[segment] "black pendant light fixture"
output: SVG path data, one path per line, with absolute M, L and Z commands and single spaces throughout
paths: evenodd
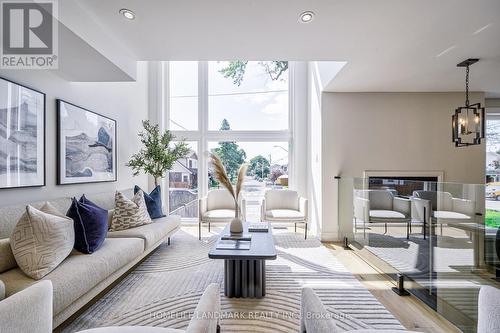
M 465 95 L 466 95 L 465 106 L 461 106 L 456 109 L 454 114 L 452 117 L 452 138 L 456 147 L 461 147 L 481 144 L 481 139 L 483 139 L 485 134 L 485 108 L 479 103 L 470 104 L 469 99 L 469 66 L 480 60 L 472 58 L 473 59 L 468 59 L 458 64 L 457 67 L 466 67 L 466 79 L 465 86 L 466 84 Z

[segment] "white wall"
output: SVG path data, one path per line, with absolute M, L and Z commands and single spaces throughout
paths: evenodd
M 500 113 L 500 98 L 492 98 L 488 99 L 485 99 L 486 112 L 491 113 Z
M 488 98 L 484 100 L 487 108 L 500 108 L 500 98 Z
M 307 154 L 309 149 L 307 144 L 308 136 L 308 130 L 307 126 L 308 120 L 308 97 L 307 93 L 308 87 L 308 64 L 305 62 L 298 62 L 293 62 L 293 77 L 292 94 L 293 98 L 290 102 L 293 108 L 292 112 L 293 122 L 292 130 L 293 134 L 291 154 L 291 166 L 293 167 L 292 174 L 293 178 L 290 179 L 290 187 L 297 190 L 300 196 L 307 196 L 307 190 L 308 186 L 307 179 Z
M 137 134 L 141 127 L 141 120 L 148 118 L 148 63 L 139 61 L 137 71 L 137 82 L 81 83 L 68 82 L 47 71 L 37 70 L 24 71 L 18 70 L 0 71 L 0 76 L 46 93 L 46 186 L 37 188 L 9 189 L 0 189 L 0 206 L 54 198 L 65 196 L 78 196 L 84 193 L 96 193 L 121 189 L 129 188 L 136 184 L 144 188 L 148 187 L 147 176 L 132 177 L 130 169 L 124 165 L 133 153 L 137 152 L 140 146 Z M 117 120 L 118 176 L 118 182 L 56 186 L 56 101 L 57 97 Z
M 444 182 L 484 183 L 485 171 L 485 145 L 457 148 L 451 143 L 451 116 L 455 109 L 464 103 L 463 93 L 323 93 L 321 101 L 321 131 L 322 207 L 321 222 L 323 230 L 328 230 L 328 234 L 321 237 L 326 240 L 338 238 L 337 205 L 337 190 L 335 176 L 350 177 L 362 177 L 365 170 L 444 171 Z M 484 102 L 484 94 L 475 93 L 470 100 Z
M 322 85 L 318 70 L 314 63 L 309 63 L 308 80 L 308 135 L 307 144 L 308 148 L 307 153 L 307 185 L 309 204 L 309 222 L 311 233 L 321 237 L 326 231 L 322 229 L 322 195 L 323 191 L 322 186 L 322 167 L 321 160 L 322 156 L 321 152 L 322 142 L 322 127 L 321 98 Z

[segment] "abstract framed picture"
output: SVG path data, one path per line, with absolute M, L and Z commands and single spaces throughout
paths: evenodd
M 116 121 L 107 117 L 62 100 L 57 99 L 57 115 L 58 169 L 58 185 L 117 181 L 117 175 Z
M 45 94 L 36 90 L 29 88 L 6 79 L 0 78 L 0 189 L 4 189 L 26 187 L 45 186 Z

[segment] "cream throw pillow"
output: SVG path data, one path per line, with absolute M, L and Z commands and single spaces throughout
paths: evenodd
M 40 210 L 28 205 L 25 212 L 18 222 L 11 235 L 10 240 L 12 251 L 18 265 L 23 272 L 30 277 L 37 280 L 42 278 L 53 270 L 69 255 L 73 248 L 75 239 L 73 220 L 65 216 L 59 212 L 50 203 L 46 203 Z
M 144 198 L 144 194 L 142 191 L 138 191 L 131 200 L 127 198 L 120 192 L 116 192 L 115 197 L 115 210 L 114 208 L 111 224 L 110 231 L 118 231 L 136 227 L 147 224 L 152 223 Z

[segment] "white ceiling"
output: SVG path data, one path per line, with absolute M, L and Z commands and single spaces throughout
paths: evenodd
M 464 70 L 455 67 L 457 63 L 469 57 L 478 57 L 482 60 L 471 68 L 471 86 L 473 90 L 484 91 L 490 96 L 500 96 L 500 0 L 272 0 L 209 0 L 119 0 L 113 1 L 91 0 L 59 1 L 60 6 L 77 6 L 82 15 L 89 15 L 93 23 L 83 28 L 104 30 L 117 41 L 137 60 L 220 60 L 237 59 L 260 60 L 314 60 L 347 61 L 346 65 L 327 87 L 327 91 L 455 91 L 463 89 Z M 313 10 L 316 14 L 314 21 L 308 24 L 298 23 L 298 15 L 305 10 Z M 117 13 L 122 8 L 132 9 L 138 17 L 133 21 L 127 21 Z

